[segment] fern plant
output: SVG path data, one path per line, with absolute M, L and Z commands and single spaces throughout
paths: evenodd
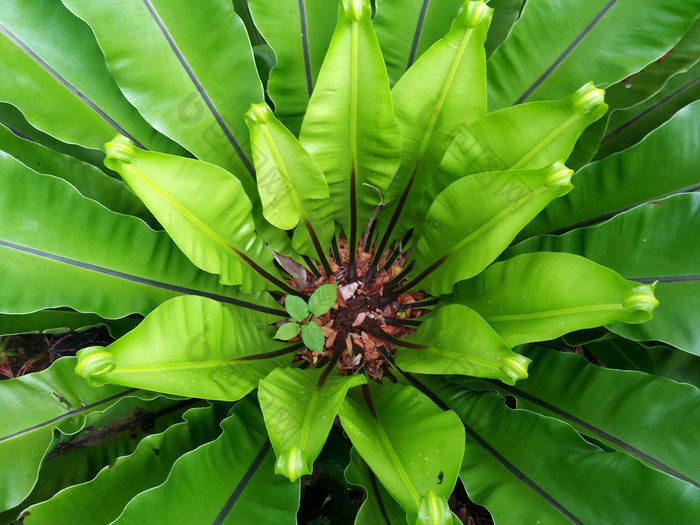
M 2 333 L 107 325 L 117 339 L 57 360 L 48 370 L 0 383 L 4 418 L 0 424 L 0 517 L 7 523 L 295 523 L 302 476 L 326 475 L 332 486 L 333 522 L 437 524 L 460 523 L 452 495 L 460 479 L 471 499 L 489 508 L 497 523 L 692 522 L 700 512 L 698 461 L 689 455 L 697 430 L 697 376 L 683 369 L 698 363 L 696 246 L 690 243 L 697 207 L 696 24 L 699 2 L 634 2 L 460 1 L 211 1 L 201 4 L 161 1 L 9 0 L 0 16 L 1 75 L 0 248 L 5 285 L 0 296 Z M 366 495 L 359 511 L 348 500 L 348 487 L 361 487 Z M 138 432 L 137 440 L 118 435 L 123 428 Z

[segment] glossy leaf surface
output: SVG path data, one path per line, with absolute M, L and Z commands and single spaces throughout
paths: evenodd
M 415 245 L 416 255 L 416 264 L 413 272 L 415 285 L 421 280 L 421 288 L 433 294 L 450 293 L 455 282 L 472 277 L 480 272 L 502 252 L 526 224 L 554 199 L 569 192 L 573 187 L 570 182 L 572 171 L 558 163 L 545 169 L 483 173 L 462 178 L 454 182 L 439 194 L 429 209 Z
M 616 271 L 626 278 L 644 283 L 659 281 L 655 293 L 662 307 L 655 309 L 653 321 L 639 325 L 615 324 L 608 327 L 614 331 L 634 340 L 657 340 L 669 343 L 688 352 L 700 355 L 700 337 L 695 314 L 700 307 L 700 280 L 697 262 L 700 258 L 700 246 L 696 241 L 700 218 L 700 194 L 692 193 L 672 197 L 637 207 L 597 226 L 579 229 L 560 236 L 537 236 L 509 250 L 506 255 L 535 251 L 564 251 L 581 255 Z
M 261 102 L 263 95 L 245 26 L 235 14 L 229 1 L 215 0 L 202 5 L 190 3 L 176 3 L 165 0 L 121 1 L 100 4 L 87 0 L 66 0 L 65 5 L 90 25 L 104 53 L 111 73 L 126 97 L 154 127 L 186 148 L 199 158 L 228 169 L 252 188 L 252 167 L 247 130 L 242 116 L 252 102 Z
M 319 369 L 306 370 L 286 368 L 275 370 L 260 382 L 258 394 L 268 433 L 277 458 L 275 472 L 285 476 L 294 481 L 303 475 L 312 474 L 313 464 L 321 451 L 348 389 L 366 383 L 365 377 L 360 375 L 348 376 L 337 375 L 334 368 L 329 370 Z
M 129 135 L 134 140 L 147 147 L 175 153 L 181 152 L 180 148 L 155 131 L 125 99 L 107 70 L 103 56 L 89 28 L 60 3 L 49 0 L 26 2 L 19 0 L 7 0 L 0 15 L 0 49 L 4 60 L 0 64 L 0 76 L 4 79 L 0 91 L 0 99 L 17 106 L 34 126 L 63 141 L 97 149 L 116 132 Z M 42 22 L 47 19 L 53 20 L 50 28 Z
M 396 118 L 403 140 L 402 162 L 386 194 L 386 201 L 398 200 L 394 214 L 402 214 L 406 223 L 400 233 L 414 223 L 414 206 L 404 204 L 418 199 L 436 168 L 455 134 L 464 126 L 486 115 L 486 74 L 485 55 L 483 46 L 493 11 L 482 2 L 466 2 L 457 15 L 450 31 L 430 48 L 401 78 L 392 90 L 392 97 Z
M 661 520 L 671 519 L 679 523 L 692 522 L 700 507 L 697 490 L 689 484 L 647 467 L 640 462 L 621 452 L 606 452 L 582 439 L 568 424 L 524 410 L 512 410 L 506 407 L 502 398 L 489 392 L 469 395 L 464 395 L 461 389 L 455 389 L 453 398 L 442 396 L 449 406 L 458 413 L 466 427 L 467 443 L 460 476 L 468 492 L 475 501 L 488 506 L 495 520 L 512 521 L 527 523 L 545 520 L 549 523 L 587 523 L 592 521 L 623 522 L 630 520 L 644 522 L 651 518 Z M 650 490 L 660 494 L 674 493 L 674 498 L 637 498 L 638 494 Z M 588 500 L 578 497 L 582 493 L 588 494 L 602 504 L 593 508 Z
M 390 493 L 406 511 L 408 523 L 414 522 L 427 501 L 434 502 L 433 523 L 451 523 L 451 518 L 446 501 L 456 481 L 457 467 L 463 452 L 463 430 L 453 412 L 444 412 L 436 406 L 423 394 L 414 388 L 398 384 L 385 384 L 381 388 L 371 383 L 349 392 L 340 412 L 340 419 L 354 446 Z M 415 436 L 430 435 L 430 440 L 417 440 Z
M 249 0 L 248 4 L 257 28 L 274 50 L 276 63 L 270 74 L 267 90 L 275 105 L 275 114 L 293 134 L 298 134 L 307 105 L 315 84 L 338 19 L 337 2 L 324 0 L 285 0 L 273 3 L 265 0 Z
M 82 196 L 68 183 L 57 178 L 36 173 L 8 155 L 0 153 L 0 250 L 3 262 L 3 278 L 15 285 L 0 287 L 0 309 L 5 313 L 30 313 L 44 308 L 68 306 L 83 312 L 94 312 L 106 318 L 120 318 L 135 312 L 146 314 L 168 299 L 181 294 L 202 295 L 215 298 L 225 303 L 248 306 L 240 314 L 256 320 L 276 320 L 268 314 L 276 311 L 285 316 L 280 307 L 266 294 L 242 295 L 237 289 L 220 285 L 215 278 L 197 270 L 182 254 L 164 232 L 155 232 L 138 219 L 110 212 L 97 203 Z M 54 211 L 57 201 L 62 205 L 60 214 Z M 261 307 L 259 312 L 248 309 Z
M 445 35 L 464 0 L 406 0 L 399 3 L 388 0 L 380 0 L 376 2 L 377 11 L 373 23 L 380 43 L 392 85 L 396 83 L 403 74 L 424 52 Z
M 147 436 L 140 441 L 135 451 L 130 455 L 121 457 L 104 469 L 93 479 L 85 483 L 66 488 L 47 501 L 28 508 L 29 515 L 24 520 L 27 524 L 70 525 L 77 523 L 110 523 L 119 516 L 128 502 L 139 493 L 159 485 L 165 481 L 175 460 L 184 454 L 216 438 L 221 431 L 212 407 L 190 409 L 184 416 L 185 421 L 173 424 L 164 432 Z
M 599 222 L 613 213 L 643 202 L 660 198 L 669 194 L 698 186 L 700 169 L 700 158 L 696 153 L 700 147 L 700 130 L 697 125 L 700 115 L 700 102 L 695 102 L 680 111 L 668 122 L 659 127 L 638 144 L 629 149 L 588 165 L 579 171 L 573 179 L 577 190 L 545 209 L 524 231 L 528 236 L 538 233 L 547 233 L 587 221 Z
M 513 352 L 503 339 L 474 311 L 462 305 L 453 304 L 441 307 L 423 322 L 414 335 L 406 339 L 408 343 L 397 351 L 396 361 L 399 368 L 408 372 L 432 374 L 454 374 L 494 378 L 512 385 L 518 380 L 527 377 L 527 369 L 529 360 Z
M 508 395 L 515 395 L 520 407 L 562 420 L 573 426 L 579 431 L 617 450 L 624 452 L 669 475 L 685 481 L 700 489 L 700 460 L 687 452 L 687 443 L 692 442 L 696 433 L 694 425 L 688 423 L 697 419 L 700 408 L 700 391 L 694 386 L 678 383 L 665 378 L 639 372 L 611 370 L 589 364 L 581 356 L 547 350 L 529 345 L 524 352 L 533 360 L 529 378 L 513 387 L 497 387 Z
M 345 477 L 349 483 L 364 488 L 365 498 L 356 516 L 355 525 L 407 525 L 406 514 L 399 504 L 394 500 L 362 458 L 355 448 L 351 448 L 351 461 L 345 472 Z
M 590 84 L 586 84 L 570 96 L 558 101 L 546 101 L 519 105 L 491 113 L 459 131 L 447 150 L 427 194 L 420 205 L 425 211 L 437 195 L 453 181 L 466 175 L 492 171 L 531 168 L 541 168 L 566 159 L 573 149 L 577 139 L 586 127 L 601 117 L 608 108 L 603 101 L 604 93 Z
M 229 308 L 214 300 L 192 296 L 181 296 L 168 301 L 149 314 L 139 326 L 114 343 L 104 348 L 95 346 L 80 350 L 75 371 L 95 385 L 114 383 L 190 397 L 233 401 L 239 399 L 257 386 L 257 382 L 275 368 L 288 364 L 291 358 L 285 351 L 289 345 L 272 339 L 272 330 L 262 328 L 239 317 Z
M 652 286 L 625 280 L 613 271 L 586 259 L 572 254 L 539 252 L 523 254 L 491 266 L 475 278 L 458 283 L 446 301 L 465 305 L 475 310 L 511 347 L 528 342 L 552 339 L 573 331 L 605 325 L 618 321 L 637 323 L 649 321 L 658 302 L 654 297 Z
M 82 195 L 98 202 L 113 211 L 124 214 L 138 216 L 155 229 L 159 229 L 158 224 L 142 202 L 129 190 L 123 182 L 106 174 L 95 166 L 51 149 L 31 140 L 20 137 L 8 127 L 0 124 L 0 150 L 14 157 L 30 168 L 40 173 L 52 175 L 66 180 L 77 189 Z
M 336 220 L 342 225 L 353 249 L 373 210 L 379 202 L 375 188 L 383 191 L 389 184 L 398 166 L 401 144 L 397 126 L 392 113 L 389 85 L 379 46 L 372 26 L 369 0 L 343 0 L 339 22 L 323 65 L 302 126 L 300 140 L 326 176 L 335 211 Z
M 276 118 L 267 104 L 255 104 L 246 114 L 246 120 L 250 129 L 253 154 L 257 175 L 257 183 L 265 219 L 271 224 L 283 230 L 297 228 L 291 245 L 300 253 L 323 260 L 334 232 L 333 206 L 324 174 L 292 134 Z
M 574 89 L 583 82 L 592 81 L 597 85 L 605 87 L 621 80 L 663 55 L 680 39 L 697 16 L 700 9 L 700 2 L 693 0 L 683 2 L 659 4 L 653 0 L 581 0 L 562 2 L 558 0 L 544 0 L 528 3 L 508 39 L 489 60 L 489 107 L 491 111 L 528 100 L 557 98 Z M 533 51 L 532 42 L 545 41 L 549 44 Z M 624 49 L 619 53 L 601 53 L 600 49 Z
M 224 524 L 255 523 L 271 522 L 291 525 L 296 523 L 295 515 L 299 504 L 299 484 L 273 474 L 274 454 L 267 439 L 265 428 L 259 409 L 249 398 L 237 404 L 232 415 L 220 423 L 223 431 L 219 438 L 184 455 L 175 462 L 168 478 L 162 485 L 140 494 L 130 501 L 122 514 L 114 523 L 119 525 L 145 522 L 196 523 L 200 522 Z M 159 505 L 163 501 L 167 501 L 169 505 Z
M 272 281 L 281 282 L 273 263 L 273 256 L 255 230 L 252 214 L 252 205 L 239 181 L 226 171 L 215 165 L 200 161 L 137 149 L 124 137 L 117 137 L 106 145 L 106 165 L 118 172 L 136 194 L 142 199 L 176 243 L 192 262 L 206 271 L 219 274 L 222 284 L 241 285 L 243 292 L 252 292 L 275 286 Z
M 0 511 L 18 504 L 28 495 L 37 479 L 38 471 L 43 459 L 54 443 L 54 430 L 58 429 L 62 434 L 73 434 L 82 429 L 87 415 L 94 411 L 103 411 L 125 397 L 151 395 L 112 385 L 95 388 L 90 387 L 84 380 L 76 378 L 73 369 L 75 365 L 75 358 L 58 359 L 49 369 L 42 372 L 4 381 L 0 393 L 3 417 L 0 421 L 0 467 L 3 472 L 12 472 L 12 476 L 1 476 L 0 481 Z

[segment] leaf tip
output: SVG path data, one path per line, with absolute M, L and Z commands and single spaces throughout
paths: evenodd
M 310 474 L 311 472 L 307 466 L 303 456 L 303 452 L 300 447 L 295 446 L 286 451 L 279 456 L 276 464 L 275 471 L 277 474 L 281 474 L 289 478 L 292 483 L 305 474 Z
M 116 368 L 116 362 L 114 354 L 105 350 L 104 347 L 95 346 L 88 347 L 78 351 L 76 355 L 78 359 L 75 370 L 76 374 L 87 379 L 90 383 L 94 376 L 99 376 L 108 374 Z
M 574 171 L 566 166 L 561 162 L 556 162 L 551 167 L 545 179 L 545 186 L 557 196 L 557 197 L 562 196 L 572 190 L 573 186 L 571 183 L 571 179 Z
M 460 10 L 457 16 L 458 19 L 469 28 L 476 28 L 490 18 L 493 11 L 493 9 L 488 7 L 483 0 L 477 1 L 466 1 Z
M 641 285 L 628 290 L 625 294 L 623 300 L 623 307 L 629 312 L 640 312 L 649 314 L 647 320 L 651 318 L 651 312 L 660 304 L 654 293 L 656 282 L 649 285 Z
M 418 525 L 449 525 L 452 521 L 452 514 L 446 500 L 442 497 L 429 490 L 426 494 L 421 497 L 418 512 L 418 516 L 415 522 Z
M 507 384 L 514 385 L 518 380 L 527 378 L 529 374 L 527 370 L 531 360 L 528 358 L 519 354 L 514 354 L 512 356 L 502 357 L 499 369 L 508 375 L 508 380 L 504 380 Z
M 364 16 L 367 16 L 371 14 L 371 9 L 369 0 L 343 0 L 342 4 L 345 15 L 348 19 L 354 22 L 360 22 Z
M 249 126 L 254 125 L 263 125 L 268 123 L 273 117 L 272 110 L 266 102 L 262 102 L 260 103 L 253 103 L 245 114 L 246 121 Z
M 573 107 L 576 112 L 581 115 L 586 115 L 605 105 L 605 90 L 597 88 L 591 81 L 577 90 L 574 94 L 572 98 Z
M 106 154 L 105 163 L 108 167 L 113 167 L 114 163 L 130 164 L 135 154 L 134 147 L 134 143 L 128 138 L 123 135 L 119 134 L 104 145 Z

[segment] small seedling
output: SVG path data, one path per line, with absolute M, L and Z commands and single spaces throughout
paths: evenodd
M 337 289 L 335 284 L 326 284 L 317 288 L 309 298 L 308 303 L 298 296 L 288 295 L 285 301 L 285 308 L 290 316 L 289 321 L 279 327 L 274 337 L 276 339 L 288 341 L 301 334 L 304 344 L 312 351 L 319 353 L 323 351 L 325 336 L 320 326 L 313 321 L 313 317 L 321 316 L 330 310 L 336 302 Z

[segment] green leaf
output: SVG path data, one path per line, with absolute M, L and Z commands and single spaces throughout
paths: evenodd
M 235 311 L 214 300 L 192 296 L 180 296 L 164 303 L 146 317 L 138 327 L 107 347 L 92 346 L 79 351 L 76 372 L 94 385 L 109 383 L 119 384 L 191 397 L 232 401 L 239 399 L 257 386 L 257 382 L 275 368 L 289 363 L 289 346 L 281 342 L 272 340 L 270 330 L 265 330 L 235 315 Z
M 510 410 L 501 397 L 491 393 L 465 393 L 461 386 L 440 395 L 464 422 L 468 438 L 460 476 L 470 497 L 476 502 L 487 507 L 496 522 L 533 523 L 634 523 L 663 522 L 692 523 L 700 510 L 698 491 L 689 484 L 647 467 L 632 457 L 619 452 L 606 452 L 582 439 L 573 428 L 563 422 L 524 410 Z M 673 494 L 674 498 L 639 498 L 640 494 Z
M 337 285 L 335 284 L 328 284 L 318 287 L 309 298 L 308 306 L 311 313 L 316 316 L 321 316 L 330 310 L 336 302 L 338 296 Z
M 401 165 L 386 193 L 386 200 L 390 202 L 399 199 L 390 222 L 395 222 L 398 216 L 403 213 L 403 226 L 398 233 L 402 234 L 413 225 L 414 211 L 419 207 L 403 206 L 409 201 L 419 199 L 455 134 L 465 126 L 486 115 L 486 61 L 483 46 L 493 11 L 481 2 L 466 2 L 459 12 L 449 32 L 416 61 L 397 83 L 391 92 L 396 118 L 403 141 L 403 151 Z M 385 243 L 379 246 L 376 252 L 383 252 Z M 414 199 L 408 200 L 410 194 Z
M 189 410 L 183 417 L 185 421 L 171 425 L 165 432 L 148 436 L 141 440 L 132 454 L 118 458 L 114 463 L 107 466 L 91 481 L 66 488 L 50 499 L 27 509 L 28 515 L 24 520 L 26 524 L 69 525 L 77 523 L 110 523 L 119 516 L 129 501 L 140 493 L 159 485 L 165 481 L 175 460 L 184 454 L 216 438 L 222 432 L 212 407 L 200 407 Z
M 322 0 L 288 0 L 272 3 L 266 0 L 249 0 L 248 4 L 257 28 L 263 35 L 274 51 L 277 65 L 271 71 L 267 89 L 269 95 L 274 103 L 276 115 L 293 134 L 298 134 L 306 108 L 333 33 L 333 29 L 338 19 L 338 2 Z
M 123 182 L 106 174 L 92 165 L 65 154 L 60 153 L 31 140 L 22 138 L 14 133 L 8 128 L 0 124 L 0 149 L 6 153 L 14 157 L 30 168 L 40 173 L 52 175 L 66 180 L 84 196 L 98 202 L 113 211 L 124 214 L 138 216 L 146 222 L 154 229 L 160 229 L 159 225 L 145 206 L 128 188 Z
M 126 97 L 154 127 L 186 148 L 199 158 L 225 168 L 241 179 L 252 196 L 254 191 L 247 129 L 242 116 L 252 103 L 262 101 L 263 93 L 244 24 L 235 14 L 229 1 L 214 0 L 203 5 L 155 0 L 144 2 L 98 4 L 88 0 L 66 0 L 65 5 L 91 27 L 104 53 L 111 73 Z
M 529 345 L 524 351 L 533 361 L 530 370 L 530 377 L 515 387 L 495 387 L 508 395 L 516 395 L 519 406 L 566 422 L 581 432 L 614 449 L 624 452 L 657 469 L 700 488 L 700 458 L 686 452 L 687 444 L 693 442 L 697 433 L 693 425 L 687 423 L 700 408 L 700 392 L 698 388 L 640 372 L 611 370 L 591 365 L 582 356 L 551 351 Z M 663 441 L 657 438 L 663 434 Z
M 243 292 L 253 292 L 272 287 L 286 289 L 290 287 L 280 279 L 273 263 L 273 255 L 267 248 L 262 238 L 256 234 L 252 214 L 252 206 L 240 182 L 224 169 L 206 162 L 137 149 L 122 135 L 105 145 L 107 154 L 105 164 L 119 173 L 129 186 L 146 204 L 182 251 L 199 267 L 208 272 L 220 274 L 222 284 L 240 285 Z
M 598 222 L 610 216 L 608 214 L 691 187 L 697 186 L 700 169 L 700 157 L 696 153 L 700 139 L 700 130 L 696 124 L 700 118 L 700 102 L 695 102 L 680 111 L 669 121 L 648 135 L 643 141 L 629 149 L 588 165 L 579 171 L 574 178 L 576 190 L 558 202 L 553 203 L 529 224 L 522 233 L 528 235 L 549 232 L 586 221 Z
M 285 299 L 285 308 L 294 321 L 301 322 L 307 319 L 309 315 L 309 311 L 307 303 L 300 297 L 292 295 L 288 295 Z
M 250 129 L 254 160 L 257 173 L 257 182 L 265 219 L 271 224 L 283 230 L 290 230 L 300 224 L 291 243 L 299 253 L 315 257 L 327 264 L 327 250 L 334 233 L 333 206 L 324 174 L 296 139 L 275 117 L 267 103 L 253 104 L 246 114 L 246 120 Z
M 436 295 L 451 292 L 454 283 L 477 275 L 502 252 L 526 224 L 554 199 L 569 192 L 573 187 L 570 182 L 572 171 L 559 162 L 544 169 L 485 173 L 464 177 L 454 182 L 439 194 L 428 211 L 418 239 L 415 244 L 416 260 L 411 287 L 421 282 L 422 289 Z
M 326 175 L 335 211 L 335 217 L 345 230 L 353 259 L 358 240 L 367 223 L 373 210 L 379 203 L 376 188 L 381 192 L 389 185 L 400 161 L 401 140 L 392 110 L 389 84 L 380 49 L 372 27 L 370 0 L 342 0 L 340 19 L 318 78 L 316 87 L 311 97 L 300 135 L 300 141 Z
M 508 37 L 515 23 L 520 16 L 526 0 L 489 0 L 489 7 L 494 8 L 494 13 L 493 20 L 489 29 L 488 36 L 485 45 L 486 56 L 490 57 L 493 53 Z
M 287 341 L 297 336 L 300 332 L 301 326 L 295 322 L 288 322 L 279 327 L 273 338 L 276 339 Z
M 529 360 L 513 352 L 500 336 L 475 312 L 463 305 L 451 304 L 442 307 L 425 319 L 415 333 L 407 338 L 396 342 L 400 347 L 397 352 L 396 359 L 397 366 L 401 369 L 410 372 L 430 374 L 455 374 L 494 378 L 511 385 L 521 379 L 526 378 Z
M 117 338 L 134 328 L 140 322 L 140 317 L 136 316 L 113 320 L 106 320 L 97 315 L 78 312 L 69 309 L 63 310 L 52 310 L 48 309 L 26 314 L 0 314 L 0 335 L 12 335 L 30 333 L 58 334 L 73 331 L 78 331 L 91 327 L 103 325 L 107 327 L 111 336 Z
M 456 482 L 458 466 L 462 457 L 464 435 L 462 426 L 453 412 L 444 411 L 436 406 L 422 393 L 412 387 L 399 384 L 389 384 L 381 386 L 371 383 L 349 392 L 340 411 L 340 419 L 354 446 L 392 496 L 405 509 L 408 522 L 443 524 L 452 522 L 447 500 Z M 429 503 L 433 505 L 429 512 L 425 505 Z
M 0 312 L 15 314 L 31 313 L 41 309 L 69 306 L 81 312 L 94 312 L 107 319 L 123 317 L 135 312 L 146 314 L 168 299 L 181 294 L 203 295 L 230 304 L 241 306 L 240 314 L 252 321 L 270 323 L 286 315 L 268 294 L 243 295 L 237 288 L 221 286 L 215 277 L 199 271 L 188 261 L 164 232 L 155 232 L 138 219 L 117 214 L 82 196 L 68 182 L 34 172 L 10 156 L 0 152 L 0 258 L 3 262 L 3 278 L 14 285 L 0 287 Z M 61 213 L 56 213 L 56 202 L 61 202 Z
M 19 108 L 33 126 L 63 141 L 98 149 L 116 133 L 121 133 L 148 147 L 179 154 L 183 150 L 155 131 L 125 99 L 108 71 L 102 54 L 88 26 L 69 12 L 60 2 L 8 0 L 0 14 L 0 54 L 4 57 L 0 67 L 0 76 L 3 80 L 0 90 L 0 99 L 8 102 Z M 48 19 L 52 20 L 52 30 L 48 30 L 43 22 Z
M 0 382 L 0 401 L 3 417 L 0 421 L 0 469 L 4 472 L 12 472 L 12 476 L 1 476 L 0 481 L 0 511 L 18 504 L 28 495 L 35 483 L 42 460 L 54 444 L 54 429 L 58 429 L 62 434 L 75 434 L 83 428 L 88 414 L 105 410 L 123 398 L 133 396 L 148 398 L 150 394 L 111 385 L 95 388 L 89 387 L 85 380 L 74 375 L 75 358 L 58 359 L 48 370 Z
M 459 131 L 450 145 L 420 205 L 421 209 L 426 211 L 437 195 L 452 182 L 466 175 L 492 171 L 541 168 L 566 159 L 574 148 L 576 141 L 586 127 L 601 117 L 608 110 L 603 101 L 604 93 L 589 83 L 583 86 L 570 96 L 558 101 L 546 101 L 524 104 L 491 113 Z
M 367 382 L 366 378 L 360 375 L 344 376 L 337 375 L 334 364 L 326 369 L 317 368 L 308 370 L 286 368 L 275 370 L 260 382 L 258 394 L 268 433 L 277 458 L 275 473 L 281 474 L 294 481 L 303 475 L 312 474 L 314 462 L 320 453 L 331 429 L 334 420 L 349 389 Z
M 581 228 L 560 236 L 538 236 L 509 249 L 505 256 L 534 251 L 563 251 L 580 255 L 612 269 L 628 279 L 644 283 L 659 281 L 655 293 L 661 305 L 654 313 L 654 320 L 639 325 L 613 324 L 608 328 L 632 340 L 662 341 L 700 356 L 700 325 L 697 321 L 697 313 L 700 309 L 700 280 L 697 262 L 700 258 L 700 243 L 696 242 L 696 233 L 700 227 L 700 194 L 692 193 L 674 196 L 637 207 L 597 226 Z
M 401 2 L 377 0 L 377 12 L 373 24 L 386 62 L 391 85 L 395 84 L 403 74 L 416 60 L 448 31 L 460 6 L 464 5 L 464 0 L 433 0 L 429 2 L 422 0 L 405 0 Z
M 545 0 L 527 3 L 521 17 L 514 27 L 508 39 L 489 60 L 489 109 L 494 110 L 525 101 L 560 97 L 587 80 L 604 87 L 615 83 L 630 75 L 664 54 L 679 40 L 697 16 L 700 9 L 700 2 L 693 0 L 660 5 L 654 0 L 577 0 L 566 2 L 566 8 L 557 0 Z M 547 42 L 546 46 L 533 47 L 532 42 Z M 615 53 L 600 53 L 601 49 L 615 50 Z
M 365 498 L 355 520 L 355 525 L 408 525 L 405 512 L 401 507 L 391 496 L 365 462 L 355 448 L 351 448 L 351 461 L 346 470 L 345 475 L 349 483 L 364 488 Z
M 174 464 L 168 479 L 161 485 L 140 494 L 131 500 L 114 525 L 137 523 L 217 523 L 221 524 L 262 523 L 296 524 L 295 516 L 299 505 L 299 483 L 291 483 L 283 477 L 273 475 L 274 458 L 259 409 L 249 398 L 236 405 L 231 416 L 221 422 L 223 432 L 219 438 L 180 457 Z
M 572 331 L 606 325 L 614 322 L 641 323 L 651 319 L 653 310 L 658 304 L 653 293 L 653 285 L 644 285 L 623 279 L 615 272 L 586 259 L 572 254 L 540 252 L 520 255 L 491 266 L 475 278 L 458 283 L 447 301 L 462 304 L 473 309 L 512 347 L 523 343 L 553 339 Z
M 616 111 L 611 115 L 606 132 L 596 156 L 599 159 L 616 152 L 624 150 L 639 142 L 674 116 L 677 112 L 700 98 L 700 61 L 686 72 L 675 75 L 665 84 L 661 90 L 652 97 L 626 110 Z
M 302 340 L 308 349 L 318 353 L 322 353 L 324 348 L 325 340 L 325 336 L 320 326 L 313 321 L 309 321 L 301 327 Z

